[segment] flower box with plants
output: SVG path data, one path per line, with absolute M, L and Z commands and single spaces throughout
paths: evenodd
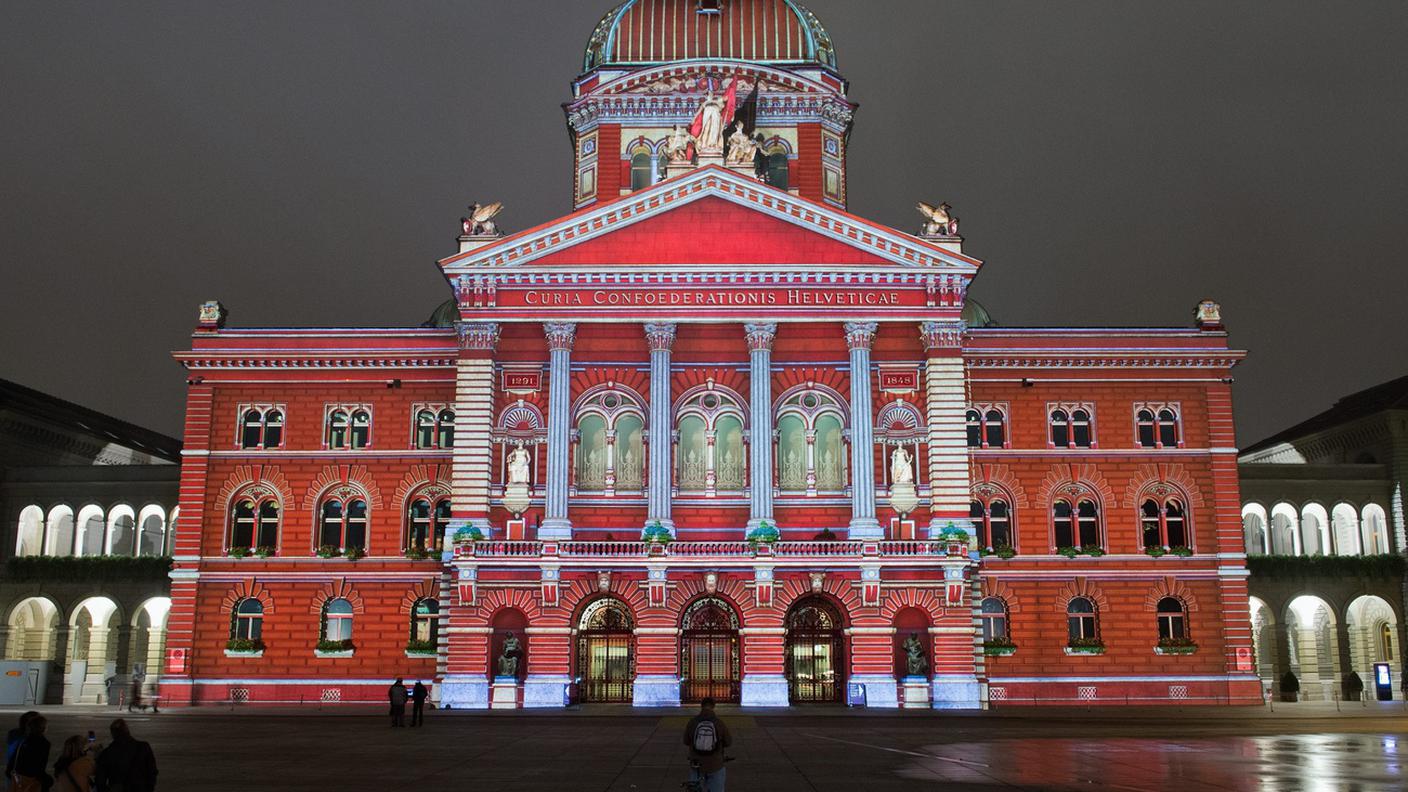
M 357 546 L 353 546 L 345 549 L 343 554 L 349 561 L 356 561 L 360 559 L 365 558 L 367 554 L 364 548 Z
M 1177 557 L 1184 558 L 1191 557 L 1194 553 L 1191 547 L 1180 545 L 1169 547 L 1168 551 L 1170 555 Z
M 1151 557 L 1158 558 L 1164 556 L 1168 553 L 1168 549 L 1160 545 L 1152 545 L 1144 548 L 1145 554 Z
M 251 548 L 247 546 L 233 546 L 228 548 L 227 555 L 232 558 L 239 559 L 243 559 L 251 554 Z
M 355 648 L 351 640 L 335 640 L 321 639 L 316 645 L 314 654 L 318 657 L 351 657 L 354 653 Z
M 261 545 L 253 549 L 253 553 L 257 558 L 266 559 L 276 555 L 276 549 L 274 546 L 266 545 Z
M 950 555 L 966 555 L 969 550 L 970 536 L 967 532 L 950 522 L 937 534 L 937 540 L 945 545 L 946 552 Z
M 479 542 L 484 540 L 484 534 L 477 526 L 466 526 L 457 530 L 452 538 L 455 543 L 460 543 Z
M 404 650 L 407 657 L 432 657 L 436 655 L 438 650 L 435 642 L 426 640 L 409 639 Z
M 1198 645 L 1189 638 L 1160 638 L 1155 648 L 1155 653 L 1162 655 L 1190 655 L 1196 653 Z
M 666 547 L 675 539 L 667 528 L 659 521 L 654 521 L 644 528 L 641 535 L 641 541 L 646 542 L 648 554 L 657 556 L 665 554 Z
M 265 646 L 261 640 L 244 638 L 232 638 L 225 644 L 225 656 L 230 657 L 262 657 Z
M 771 523 L 764 521 L 747 533 L 746 538 L 755 555 L 771 555 L 773 551 L 773 545 L 781 539 L 780 531 Z
M 325 544 L 318 547 L 316 551 L 317 558 L 330 559 L 340 557 L 343 552 L 341 548 L 335 545 Z
M 1017 555 L 1015 548 L 1007 544 L 1000 544 L 993 547 L 985 548 L 980 550 L 980 557 L 987 557 L 995 556 L 1001 559 L 1011 559 Z
M 413 546 L 404 550 L 404 554 L 407 559 L 412 560 L 424 560 L 431 557 L 430 552 L 423 548 Z
M 1056 553 L 1067 558 L 1072 559 L 1082 555 L 1093 557 L 1100 557 L 1106 554 L 1103 548 L 1098 545 L 1090 544 L 1081 546 L 1061 546 L 1056 549 Z
M 1017 647 L 1010 637 L 996 637 L 984 642 L 983 647 L 984 654 L 988 656 L 1009 656 L 1016 653 Z
M 1103 640 L 1099 638 L 1077 638 L 1069 641 L 1065 649 L 1065 653 L 1069 655 L 1103 655 L 1106 650 Z

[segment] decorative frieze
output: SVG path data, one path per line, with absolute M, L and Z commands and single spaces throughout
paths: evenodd
M 961 349 L 966 325 L 961 321 L 949 322 L 925 322 L 920 325 L 920 337 L 926 351 L 947 350 Z

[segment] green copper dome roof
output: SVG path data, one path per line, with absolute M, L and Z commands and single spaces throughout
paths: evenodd
M 983 328 L 997 326 L 996 322 L 981 303 L 971 298 L 967 298 L 961 315 L 968 328 Z

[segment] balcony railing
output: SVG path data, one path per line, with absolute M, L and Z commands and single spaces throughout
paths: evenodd
M 677 541 L 662 545 L 641 541 L 525 541 L 460 542 L 456 547 L 456 555 L 477 558 L 535 558 L 544 556 L 570 558 L 743 558 L 756 556 L 786 558 L 932 557 L 937 558 L 966 555 L 966 548 L 950 542 L 919 540 L 889 541 L 780 541 L 769 544 L 740 541 Z

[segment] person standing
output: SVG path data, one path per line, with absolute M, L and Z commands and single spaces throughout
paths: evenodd
M 5 780 L 8 781 L 13 777 L 15 756 L 19 746 L 27 734 L 28 721 L 40 714 L 35 711 L 27 711 L 19 717 L 18 726 L 8 732 L 6 743 L 6 757 Z
M 127 705 L 127 711 L 130 713 L 134 711 L 134 708 L 141 709 L 142 705 L 141 695 L 142 691 L 142 681 L 140 677 L 134 675 L 131 680 L 130 690 Z
M 65 740 L 61 753 L 54 766 L 54 785 L 51 792 L 91 792 L 92 780 L 96 767 L 95 759 L 90 753 L 84 737 L 76 734 Z
M 46 771 L 51 746 L 45 735 L 48 720 L 42 715 L 36 715 L 27 722 L 25 736 L 17 749 L 13 766 L 14 792 L 47 792 L 53 784 L 53 780 Z
M 423 714 L 425 703 L 428 697 L 428 690 L 419 679 L 414 684 L 411 697 L 412 699 L 412 718 L 411 727 L 423 726 Z
M 724 792 L 726 780 L 724 749 L 731 745 L 731 736 L 725 724 L 715 713 L 715 700 L 706 697 L 701 703 L 701 711 L 688 722 L 684 730 L 683 743 L 687 746 L 691 768 L 691 781 L 697 784 L 701 792 Z
M 111 722 L 110 731 L 113 742 L 98 755 L 96 765 L 97 792 L 151 792 L 155 790 L 158 772 L 153 752 L 149 743 L 134 739 L 125 720 L 120 718 Z
M 405 709 L 408 697 L 402 678 L 398 677 L 390 687 L 388 692 L 390 705 L 391 727 L 404 727 Z

